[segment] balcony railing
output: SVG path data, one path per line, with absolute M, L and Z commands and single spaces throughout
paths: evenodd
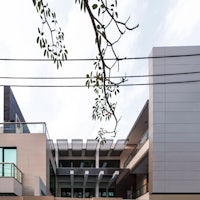
M 139 143 L 138 143 L 136 148 L 134 149 L 133 150 L 128 157 L 124 163 L 124 168 L 126 168 L 133 158 L 143 146 L 148 139 L 149 139 L 148 134 L 148 130 L 147 130 L 141 139 Z
M 19 168 L 13 163 L 8 163 L 2 162 L 4 163 L 0 163 L 0 178 L 14 178 L 20 183 L 22 183 L 22 179 L 23 175 Z
M 46 123 L 42 122 L 33 122 L 29 123 L 25 122 L 3 122 L 5 123 L 0 123 L 0 133 L 31 133 L 44 133 L 48 135 L 47 126 L 46 128 Z

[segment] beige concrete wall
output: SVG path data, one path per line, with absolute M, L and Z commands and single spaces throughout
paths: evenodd
M 41 176 L 40 177 L 41 179 L 45 184 L 47 179 L 46 176 L 47 176 L 46 171 L 46 135 L 44 134 L 1 134 L 0 137 L 0 146 L 3 147 L 16 147 L 17 149 L 17 165 L 19 169 L 23 172 L 23 195 L 34 195 L 34 191 L 35 177 Z
M 183 195 L 177 194 L 173 194 L 169 195 L 169 194 L 158 195 L 154 194 L 156 195 L 150 195 L 150 200 L 198 200 L 200 199 L 200 195 L 196 194 L 181 194 Z
M 22 186 L 18 181 L 13 178 L 9 177 L 10 178 L 2 178 L 1 176 L 0 181 L 0 193 L 13 193 L 20 196 L 22 195 Z
M 80 198 L 63 198 L 59 197 L 47 196 L 36 196 L 38 197 L 31 196 L 15 197 L 10 197 L 4 196 L 6 197 L 0 197 L 0 200 L 80 200 Z M 110 200 L 122 200 L 122 198 L 81 198 L 81 200 L 105 200 L 103 199 Z
M 38 197 L 34 196 L 36 197 L 32 196 L 24 196 L 18 197 L 14 196 L 16 197 L 8 196 L 2 196 L 4 197 L 0 197 L 0 200 L 55 200 L 53 196 L 36 196 Z
M 136 200 L 149 200 L 149 193 L 147 193 L 137 198 Z

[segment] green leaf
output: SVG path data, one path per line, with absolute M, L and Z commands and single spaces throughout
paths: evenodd
M 40 40 L 40 48 L 42 48 L 42 40 Z
M 83 8 L 83 0 L 81 2 L 80 8 L 81 6 L 81 11 Z
M 104 31 L 103 30 L 102 35 L 105 39 L 106 37 L 106 35 Z
M 99 38 L 98 42 L 101 47 L 101 36 L 99 36 Z
M 99 6 L 97 4 L 93 4 L 92 7 L 94 9 L 95 9 Z
M 99 7 L 98 12 L 98 17 L 100 15 L 100 11 L 101 11 Z
M 33 0 L 34 7 L 36 4 L 36 0 Z
M 39 1 L 37 6 L 40 11 L 41 5 L 41 1 Z
M 100 25 L 98 23 L 97 28 L 98 29 L 100 29 Z
M 37 38 L 37 44 L 39 41 L 39 35 Z

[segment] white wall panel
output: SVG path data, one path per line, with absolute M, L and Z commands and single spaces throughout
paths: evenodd
M 149 111 L 149 125 L 150 143 L 152 146 L 149 153 L 150 177 L 150 184 L 152 184 L 150 193 L 199 193 L 200 189 L 200 83 L 184 83 L 182 84 L 170 84 L 150 86 Z M 200 56 L 194 57 L 182 57 L 172 58 L 154 59 L 150 63 L 150 72 L 154 74 L 169 73 L 169 74 L 191 72 L 199 71 L 200 67 Z M 153 48 L 151 55 L 157 56 L 189 54 L 200 53 L 200 46 L 195 46 L 193 47 L 163 47 Z M 152 83 L 160 82 L 200 80 L 200 74 L 192 74 L 188 75 L 184 75 L 153 77 L 150 78 Z

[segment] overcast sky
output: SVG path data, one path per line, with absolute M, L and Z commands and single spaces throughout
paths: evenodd
M 117 50 L 119 57 L 129 57 L 148 56 L 153 46 L 173 46 L 200 45 L 200 0 L 124 0 L 118 0 L 119 17 L 125 19 L 130 16 L 129 24 L 132 25 L 140 24 L 139 28 L 131 32 L 127 32 Z M 104 125 L 96 121 L 91 121 L 92 109 L 94 97 L 92 89 L 82 88 L 12 88 L 22 112 L 27 122 L 46 122 L 50 137 L 53 139 L 94 139 L 97 135 L 97 130 Z M 31 0 L 21 0 L 15 1 L 11 0 L 1 1 L 0 12 L 1 29 L 0 30 L 0 58 L 43 58 L 43 52 L 36 43 L 37 29 L 40 25 L 40 19 L 36 12 Z M 74 3 L 74 0 L 49 0 L 49 5 L 57 14 L 57 19 L 65 34 L 65 42 L 69 53 L 68 58 L 94 58 L 96 54 L 96 50 L 94 47 L 94 34 L 88 16 L 80 11 L 79 6 Z M 65 62 L 62 68 L 57 70 L 56 66 L 49 62 L 16 62 L 0 61 L 0 76 L 20 76 L 24 77 L 29 76 L 37 77 L 46 76 L 56 77 L 61 76 L 84 76 L 91 71 L 92 62 Z M 148 98 L 148 86 L 126 87 L 121 88 L 118 98 L 117 111 L 117 115 L 122 117 L 118 129 L 118 133 L 115 139 L 125 138 L 128 134 L 143 106 Z M 139 75 L 148 74 L 148 60 L 133 60 L 121 62 L 120 69 L 118 75 Z M 0 85 L 18 84 L 49 85 L 63 85 L 85 84 L 85 80 L 55 81 L 49 80 L 44 81 L 28 80 L 12 80 L 0 79 Z M 127 83 L 147 83 L 147 79 L 132 79 Z M 112 121 L 105 126 L 112 127 Z

